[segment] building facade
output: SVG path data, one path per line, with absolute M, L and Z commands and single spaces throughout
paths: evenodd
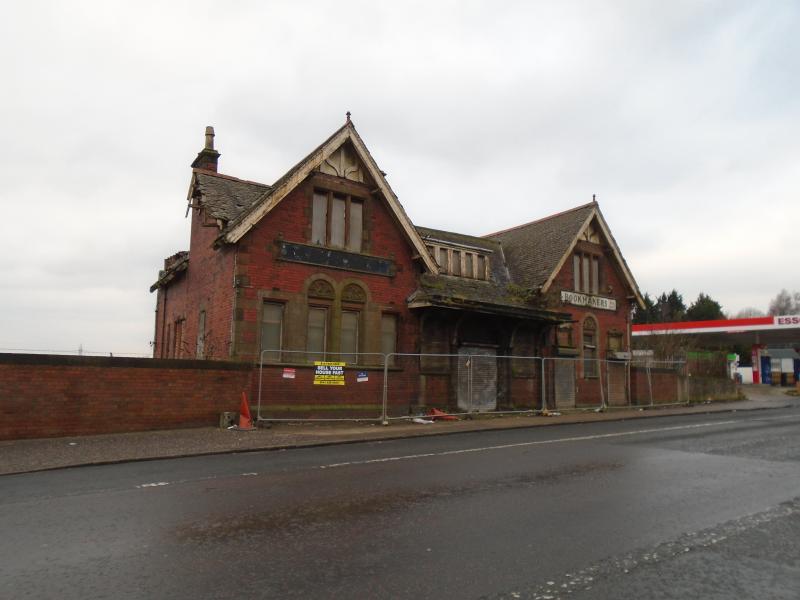
M 603 360 L 623 357 L 630 348 L 630 314 L 642 297 L 596 202 L 505 231 L 479 237 L 414 226 L 348 117 L 344 125 L 271 186 L 220 174 L 213 129 L 207 128 L 205 146 L 192 165 L 187 214 L 191 212 L 190 248 L 167 258 L 151 291 L 157 291 L 154 356 L 158 358 L 196 358 L 263 363 L 275 406 L 296 412 L 345 411 L 374 405 L 385 355 L 391 355 L 393 405 L 459 407 L 464 410 L 535 406 L 541 401 L 543 372 L 550 369 L 554 398 L 577 404 L 597 403 Z M 322 386 L 305 386 L 316 361 L 336 361 L 348 364 L 347 392 Z

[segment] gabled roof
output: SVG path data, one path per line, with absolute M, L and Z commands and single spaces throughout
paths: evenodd
M 349 141 L 358 157 L 382 194 L 399 225 L 423 262 L 431 272 L 439 272 L 436 265 L 396 196 L 357 132 L 349 117 L 346 123 L 278 180 L 256 200 L 235 217 L 222 232 L 218 239 L 219 243 L 236 243 L 294 189 L 299 184 L 345 143 Z
M 501 242 L 512 280 L 523 287 L 538 288 L 545 294 L 576 245 L 580 235 L 592 221 L 596 220 L 616 259 L 623 277 L 628 284 L 639 305 L 643 306 L 643 301 L 637 284 L 597 204 L 595 201 L 536 221 L 484 236 Z
M 229 222 L 234 220 L 243 212 L 248 209 L 272 187 L 265 184 L 244 180 L 210 171 L 198 169 L 193 169 L 192 180 L 189 191 L 189 198 L 190 202 L 199 195 L 200 201 L 212 218 Z

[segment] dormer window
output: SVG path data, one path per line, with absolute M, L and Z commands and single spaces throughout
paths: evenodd
M 438 245 L 428 245 L 427 247 L 440 269 L 440 273 L 456 276 L 481 280 L 489 280 L 488 266 L 489 264 L 487 255 L 472 250 L 451 248 Z
M 361 252 L 362 248 L 363 226 L 363 200 L 347 194 L 343 194 L 327 191 L 315 190 L 313 197 L 311 243 L 326 246 L 345 249 L 354 252 Z

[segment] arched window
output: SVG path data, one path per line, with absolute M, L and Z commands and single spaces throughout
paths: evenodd
M 322 279 L 317 279 L 310 284 L 308 291 L 308 312 L 306 346 L 309 361 L 324 360 L 327 348 L 329 316 L 331 304 L 335 297 L 334 288 L 330 283 Z
M 599 373 L 598 366 L 597 341 L 598 337 L 597 324 L 593 317 L 587 316 L 583 323 L 583 343 L 582 347 L 583 353 L 583 378 L 597 378 Z
M 360 363 L 358 354 L 360 347 L 360 326 L 362 318 L 363 307 L 366 301 L 366 293 L 362 287 L 354 283 L 350 283 L 343 288 L 341 295 L 342 306 L 340 344 L 341 360 L 353 364 Z

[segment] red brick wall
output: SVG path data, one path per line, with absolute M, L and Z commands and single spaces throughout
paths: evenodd
M 221 411 L 238 411 L 243 390 L 252 398 L 250 366 L 231 363 L 204 361 L 52 356 L 43 355 L 0 354 L 0 440 L 97 434 L 119 432 L 217 425 Z
M 196 358 L 198 327 L 200 311 L 206 310 L 204 358 L 225 359 L 230 356 L 231 326 L 234 292 L 233 281 L 235 249 L 230 247 L 213 248 L 214 241 L 220 232 L 216 225 L 204 224 L 205 214 L 203 210 L 193 208 L 191 222 L 191 238 L 189 254 L 189 267 L 167 286 L 158 290 L 156 321 L 156 337 L 154 351 L 154 358 L 172 357 L 171 349 L 164 349 L 166 324 L 170 324 L 170 331 L 174 331 L 174 322 L 181 320 L 181 340 L 175 358 Z
M 632 404 L 645 405 L 650 404 L 650 386 L 652 386 L 652 404 L 668 404 L 686 401 L 684 392 L 681 388 L 678 373 L 673 369 L 666 369 L 650 368 L 650 384 L 647 378 L 647 370 L 643 368 L 631 367 L 631 388 Z
M 587 316 L 592 316 L 597 324 L 597 337 L 598 357 L 603 360 L 607 358 L 608 332 L 617 332 L 623 334 L 623 350 L 630 350 L 629 321 L 632 304 L 627 298 L 632 292 L 622 276 L 614 258 L 609 252 L 602 256 L 600 263 L 600 275 L 601 285 L 599 296 L 616 299 L 616 311 L 575 306 L 561 302 L 561 290 L 574 291 L 573 268 L 572 256 L 570 255 L 556 277 L 547 295 L 547 303 L 550 308 L 570 312 L 574 321 L 573 326 L 573 344 L 580 350 L 582 345 L 582 325 Z M 577 366 L 578 380 L 576 402 L 580 405 L 600 404 L 600 394 L 599 385 L 596 379 L 584 379 L 582 375 L 583 364 L 579 361 Z M 577 249 L 597 249 L 597 245 L 579 241 Z M 609 286 L 612 291 L 608 293 Z
M 305 304 L 305 287 L 313 276 L 323 276 L 338 285 L 348 281 L 358 281 L 368 288 L 368 307 L 375 311 L 388 311 L 398 315 L 398 335 L 397 348 L 399 352 L 414 352 L 418 331 L 417 319 L 407 308 L 406 298 L 416 289 L 416 269 L 412 256 L 412 248 L 384 202 L 375 197 L 369 198 L 365 226 L 368 233 L 368 254 L 393 259 L 397 273 L 392 277 L 368 274 L 280 260 L 278 256 L 277 240 L 308 244 L 312 187 L 308 182 L 300 185 L 285 198 L 240 241 L 236 261 L 236 275 L 244 282 L 238 290 L 236 298 L 238 340 L 238 359 L 256 360 L 260 341 L 260 303 L 265 297 L 290 298 L 288 302 Z M 284 348 L 304 350 L 303 340 L 297 337 L 285 341 Z M 373 336 L 372 341 L 378 344 L 370 344 L 374 352 L 379 348 L 379 339 Z M 379 331 L 361 331 L 365 335 L 377 336 Z
M 516 408 L 537 408 L 541 407 L 541 377 L 511 377 L 511 405 Z
M 345 385 L 314 385 L 314 366 L 294 366 L 294 379 L 283 377 L 284 366 L 264 366 L 262 377 L 261 418 L 367 418 L 378 419 L 382 413 L 383 369 L 345 368 Z M 253 414 L 256 415 L 258 400 L 258 368 L 254 367 L 254 377 Z M 365 372 L 368 378 L 367 382 L 356 382 L 357 372 Z M 394 404 L 389 414 L 394 414 Z

